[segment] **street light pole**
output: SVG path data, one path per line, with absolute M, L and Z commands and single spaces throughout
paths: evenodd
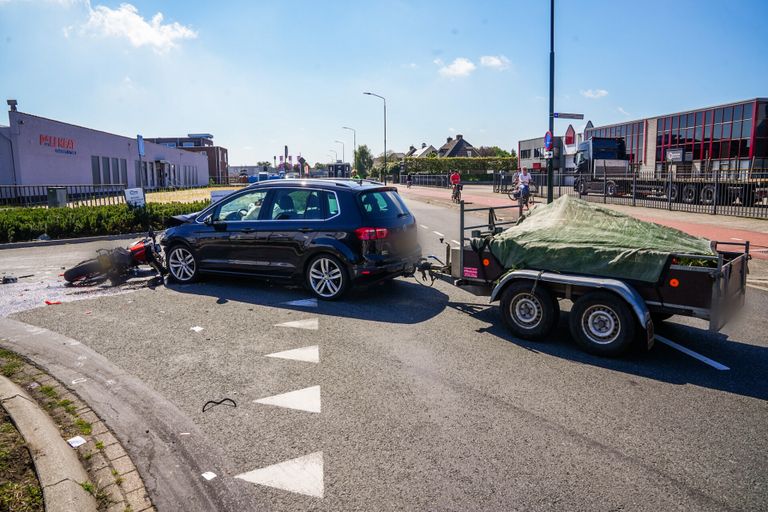
M 353 132 L 353 158 L 352 167 L 356 166 L 355 165 L 355 159 L 357 154 L 356 135 L 356 130 L 353 128 L 344 126 L 343 129 L 349 130 Z
M 387 149 L 386 145 L 387 137 L 387 121 L 386 100 L 384 97 L 374 93 L 368 92 L 364 92 L 363 94 L 377 97 L 383 100 L 384 112 L 384 184 L 386 184 L 387 160 Z
M 345 163 L 345 146 L 344 142 L 339 140 L 335 140 L 336 143 L 340 143 L 342 146 L 342 163 Z
M 551 9 L 550 16 L 550 69 L 549 92 L 549 132 L 554 135 L 554 67 L 555 63 L 554 44 L 554 10 L 555 0 L 551 0 L 550 5 Z M 548 159 L 547 168 L 547 203 L 553 202 L 553 185 L 554 175 L 553 170 L 554 150 L 552 156 Z

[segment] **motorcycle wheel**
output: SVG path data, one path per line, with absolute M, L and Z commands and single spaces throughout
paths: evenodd
M 84 261 L 65 271 L 63 276 L 66 281 L 70 283 L 76 283 L 88 281 L 100 276 L 103 274 L 101 266 L 97 260 L 93 259 Z

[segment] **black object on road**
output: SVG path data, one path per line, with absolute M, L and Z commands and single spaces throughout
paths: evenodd
M 202 407 L 202 412 L 205 412 L 210 409 L 216 406 L 221 405 L 225 405 L 231 407 L 237 407 L 235 401 L 229 398 L 224 398 L 223 400 L 217 401 L 210 400 L 204 404 L 203 409 Z

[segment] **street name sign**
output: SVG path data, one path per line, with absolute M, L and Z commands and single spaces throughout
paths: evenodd
M 583 120 L 584 116 L 583 114 L 573 113 L 553 113 L 553 117 L 555 118 L 564 119 L 572 119 Z

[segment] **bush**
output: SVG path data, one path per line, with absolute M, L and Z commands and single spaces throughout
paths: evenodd
M 210 201 L 199 201 L 191 203 L 149 203 L 145 209 L 132 209 L 125 205 L 67 208 L 12 208 L 0 210 L 0 243 L 27 241 L 35 239 L 44 234 L 56 239 L 106 235 L 113 235 L 146 231 L 151 227 L 156 230 L 164 229 L 167 219 L 172 216 L 199 211 L 208 205 Z
M 405 159 L 406 173 L 447 174 L 455 170 L 462 174 L 462 176 L 470 174 L 486 174 L 486 171 L 504 171 L 509 172 L 517 169 L 517 157 L 479 157 L 467 158 L 461 157 L 439 158 L 409 158 Z

